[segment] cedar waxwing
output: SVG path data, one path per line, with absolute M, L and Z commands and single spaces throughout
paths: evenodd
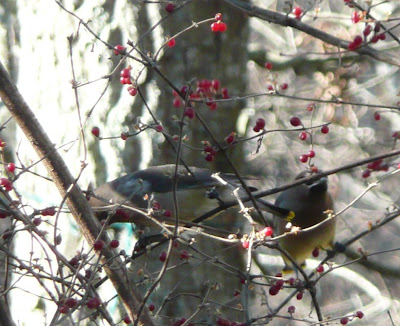
M 129 210 L 118 209 L 115 204 L 122 204 L 137 208 L 144 212 L 149 208 L 149 197 L 154 194 L 154 201 L 159 202 L 160 209 L 158 217 L 160 221 L 174 223 L 174 216 L 168 218 L 161 213 L 165 210 L 174 211 L 174 201 L 173 196 L 175 165 L 155 166 L 126 175 L 100 186 L 93 191 L 94 195 L 90 197 L 89 202 L 96 212 L 99 219 L 106 219 L 112 212 L 110 223 L 117 222 L 132 222 L 139 227 L 156 226 L 151 220 L 142 214 Z M 220 174 L 221 178 L 233 186 L 223 185 L 216 179 L 212 177 L 213 172 L 207 169 L 202 168 L 190 167 L 191 174 L 184 166 L 178 166 L 177 175 L 177 189 L 176 193 L 180 220 L 189 221 L 206 213 L 219 206 L 218 201 L 211 198 L 218 198 L 225 202 L 235 200 L 232 190 L 238 186 L 238 179 L 232 174 Z M 263 208 L 278 216 L 287 216 L 285 210 L 268 203 L 266 208 L 264 203 Z M 209 191 L 214 187 L 217 194 Z M 243 188 L 239 195 L 245 195 Z
M 327 177 L 323 177 L 311 183 L 305 183 L 282 192 L 275 201 L 275 205 L 293 211 L 295 216 L 291 221 L 292 225 L 300 227 L 302 229 L 315 225 L 329 217 L 326 212 L 334 209 L 333 201 L 328 191 Z M 333 247 L 333 241 L 335 234 L 335 219 L 331 219 L 314 229 L 296 234 L 289 234 L 280 240 L 281 247 L 286 250 L 299 265 L 304 265 L 306 259 L 310 257 L 312 252 L 315 248 L 321 248 L 325 249 Z M 277 236 L 290 231 L 287 227 L 288 222 L 281 218 L 275 216 Z M 311 171 L 304 171 L 295 178 L 296 180 L 310 176 Z M 284 269 L 292 269 L 293 264 L 285 257 L 283 257 L 286 265 Z

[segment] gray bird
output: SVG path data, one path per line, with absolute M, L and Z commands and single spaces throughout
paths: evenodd
M 159 203 L 161 210 L 168 210 L 174 213 L 174 203 L 173 194 L 175 165 L 169 165 L 155 166 L 123 176 L 100 186 L 93 191 L 94 195 L 90 197 L 89 202 L 100 219 L 105 219 L 112 213 L 110 223 L 119 222 L 132 222 L 140 227 L 147 226 L 156 226 L 152 221 L 142 214 L 129 210 L 117 209 L 115 204 L 122 204 L 133 207 L 145 212 L 149 205 L 149 199 L 152 194 L 155 200 Z M 215 198 L 217 197 L 224 202 L 234 200 L 231 186 L 224 186 L 216 179 L 212 177 L 213 172 L 204 168 L 190 167 L 191 174 L 184 166 L 178 166 L 177 179 L 177 188 L 176 192 L 180 219 L 190 221 L 218 207 L 219 203 Z M 286 216 L 286 211 L 268 203 L 266 207 L 264 202 L 263 208 L 274 214 Z M 239 180 L 232 174 L 220 173 L 221 178 L 237 188 Z M 173 223 L 174 217 L 160 216 L 162 221 Z M 241 189 L 240 195 L 245 195 L 245 190 Z M 215 187 L 215 191 L 209 191 Z
M 333 211 L 334 207 L 333 201 L 328 191 L 327 177 L 322 177 L 316 181 L 300 185 L 282 192 L 276 199 L 275 204 L 280 207 L 292 211 L 295 215 L 291 222 L 294 225 L 304 229 L 319 223 L 327 218 L 327 211 Z M 306 259 L 310 257 L 312 252 L 316 248 L 321 248 L 325 249 L 332 248 L 335 234 L 335 219 L 330 219 L 323 224 L 312 230 L 295 234 L 287 235 L 280 240 L 281 247 L 286 250 L 299 265 L 304 265 Z M 291 230 L 286 229 L 287 221 L 279 217 L 275 217 L 277 235 L 281 235 Z M 310 176 L 311 171 L 304 171 L 297 176 L 295 180 L 301 179 Z M 285 257 L 283 257 L 286 265 L 284 269 L 293 269 L 293 264 Z

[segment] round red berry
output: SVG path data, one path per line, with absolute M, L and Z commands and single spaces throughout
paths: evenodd
M 65 305 L 69 307 L 70 308 L 74 308 L 78 303 L 77 299 L 73 298 L 71 298 L 71 297 L 67 299 L 65 303 Z
M 301 300 L 303 297 L 303 292 L 298 292 L 296 296 L 297 301 L 298 300 Z
M 95 137 L 99 137 L 100 131 L 101 130 L 97 127 L 93 127 L 91 133 L 92 131 L 92 133 Z
M 318 257 L 319 255 L 319 248 L 314 248 L 314 250 L 312 252 L 312 256 L 314 257 Z
M 48 207 L 46 208 L 41 211 L 41 215 L 44 216 L 53 216 L 56 214 L 56 210 L 55 207 Z
M 249 241 L 244 241 L 242 242 L 242 246 L 244 249 L 248 249 L 250 244 Z
M 218 21 L 211 24 L 211 30 L 214 32 L 225 32 L 227 28 L 226 24 L 223 22 L 219 20 Z
M 14 163 L 8 163 L 7 168 L 7 169 L 10 173 L 14 173 L 15 169 L 16 168 Z
M 137 92 L 138 92 L 136 87 L 132 86 L 129 86 L 127 90 L 128 90 L 128 93 L 132 96 L 136 96 Z
M 324 135 L 325 134 L 329 133 L 329 129 L 328 125 L 325 125 L 321 127 L 321 131 Z
M 273 286 L 270 286 L 269 290 L 269 294 L 273 296 L 278 294 L 280 289 L 280 287 L 275 285 L 271 285 Z
M 304 154 L 302 155 L 300 155 L 299 158 L 300 162 L 305 163 L 308 161 L 308 156 Z
M 290 119 L 290 124 L 295 127 L 302 125 L 302 123 L 300 119 L 301 118 L 299 118 L 295 116 Z
M 286 90 L 288 88 L 288 84 L 286 83 L 282 83 L 284 84 L 281 84 L 280 88 L 283 90 Z
M 39 217 L 37 217 L 32 220 L 34 221 L 32 221 L 35 226 L 39 226 L 42 222 L 42 219 Z
M 226 137 L 225 140 L 228 144 L 230 144 L 234 142 L 235 140 L 235 133 L 232 133 Z
M 165 262 L 167 255 L 165 251 L 163 251 L 160 255 L 159 257 L 160 261 Z
M 258 118 L 256 121 L 256 126 L 260 129 L 264 129 L 266 124 L 265 120 L 262 118 Z
M 307 155 L 310 159 L 311 158 L 315 157 L 315 151 L 314 150 L 310 150 Z
M 371 170 L 364 170 L 362 173 L 362 178 L 366 178 L 370 177 L 371 172 L 369 171 Z
M 13 189 L 13 185 L 11 181 L 6 178 L 0 178 L 0 186 L 2 186 L 3 187 L 6 192 L 7 190 L 7 192 L 12 190 Z
M 175 9 L 175 5 L 172 3 L 167 3 L 165 7 L 165 11 L 169 13 L 172 13 Z
M 174 47 L 176 44 L 176 42 L 174 38 L 172 38 L 167 42 L 167 46 L 170 47 Z
M 93 245 L 93 248 L 97 251 L 99 251 L 103 249 L 104 247 L 104 241 L 99 239 L 95 241 Z
M 349 321 L 349 318 L 347 317 L 343 317 L 340 319 L 340 323 L 343 325 L 347 325 Z
M 122 70 L 120 74 L 122 76 L 120 77 L 126 78 L 130 78 L 130 68 L 126 68 Z
M 307 139 L 307 132 L 304 131 L 299 134 L 299 139 L 303 141 Z
M 94 297 L 94 298 L 89 299 L 87 303 L 86 304 L 89 309 L 95 309 L 99 307 L 101 303 L 100 299 L 98 297 Z
M 195 116 L 195 112 L 194 108 L 190 107 L 186 107 L 184 114 L 184 116 L 190 118 L 188 119 L 193 119 Z
M 165 210 L 164 212 L 164 216 L 167 217 L 171 217 L 172 215 L 171 211 L 169 210 Z
M 155 125 L 155 130 L 158 132 L 162 132 L 164 129 L 162 125 L 157 125 L 156 127 Z
M 351 20 L 353 23 L 357 23 L 359 22 L 361 18 L 358 12 L 354 11 L 351 16 Z
M 362 319 L 364 317 L 364 313 L 362 311 L 358 311 L 357 310 L 356 315 L 359 319 Z
M 210 162 L 214 161 L 214 155 L 210 153 L 206 155 L 205 158 L 206 161 Z
M 127 314 L 123 319 L 124 323 L 127 324 L 131 324 L 132 323 L 131 319 Z
M 228 89 L 226 88 L 222 88 L 221 90 L 222 98 L 225 99 L 229 99 Z
M 264 237 L 268 237 L 272 235 L 273 234 L 273 230 L 272 227 L 266 227 L 260 232 Z
M 126 47 L 125 47 L 121 45 L 116 45 L 114 48 L 114 54 L 117 55 L 122 54 L 126 51 Z
M 62 305 L 59 307 L 59 311 L 61 314 L 65 314 L 69 313 L 69 307 L 66 305 Z
M 318 265 L 316 269 L 317 272 L 319 273 L 323 273 L 324 272 L 324 268 L 323 265 Z
M 211 85 L 214 90 L 217 91 L 219 90 L 220 86 L 220 81 L 218 80 L 212 80 L 212 81 Z
M 298 6 L 296 6 L 293 10 L 293 14 L 297 17 L 295 18 L 300 18 L 303 12 L 302 8 Z
M 189 254 L 187 250 L 182 250 L 180 253 L 180 259 L 183 260 L 188 260 L 190 258 Z
M 173 106 L 177 108 L 179 108 L 182 104 L 182 102 L 180 98 L 174 98 L 173 102 Z
M 293 314 L 295 313 L 295 306 L 289 306 L 288 309 L 288 313 Z
M 222 20 L 222 14 L 220 13 L 218 13 L 216 14 L 214 19 L 217 21 Z
M 148 307 L 149 311 L 154 311 L 155 309 L 155 305 L 154 304 L 150 304 Z
M 119 247 L 119 241 L 115 239 L 110 242 L 110 247 L 115 249 L 115 248 Z
M 272 63 L 270 62 L 266 62 L 265 65 L 264 65 L 267 70 L 271 70 L 272 68 Z

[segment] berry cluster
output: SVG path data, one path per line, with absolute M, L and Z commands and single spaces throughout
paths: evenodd
M 215 161 L 214 160 L 214 158 L 217 153 L 216 149 L 212 146 L 211 145 L 208 141 L 203 141 L 204 148 L 203 151 L 205 155 L 205 160 L 209 162 Z
M 221 32 L 225 32 L 227 28 L 227 27 L 226 23 L 222 22 L 222 15 L 221 13 L 217 13 L 215 17 L 216 22 L 215 22 L 211 24 L 211 28 L 212 32 L 218 33 Z
M 376 22 L 374 28 L 372 29 L 372 25 L 368 24 L 365 27 L 363 31 L 363 36 L 359 35 L 355 36 L 352 42 L 349 43 L 348 48 L 348 49 L 352 51 L 355 50 L 360 47 L 363 43 L 363 42 L 367 42 L 368 37 L 371 35 L 370 40 L 371 43 L 376 43 L 380 40 L 384 40 L 386 39 L 386 35 L 384 32 L 380 34 L 381 27 L 379 22 Z M 354 12 L 352 16 L 352 20 L 353 22 L 357 22 L 361 19 L 358 15 L 354 15 Z M 373 31 L 373 32 L 372 36 L 371 34 L 372 30 Z
M 287 89 L 288 89 L 289 84 L 285 82 L 280 85 L 277 87 L 277 86 L 276 76 L 273 76 L 271 72 L 273 67 L 272 63 L 270 62 L 265 62 L 264 67 L 268 70 L 270 75 L 272 75 L 272 80 L 268 80 L 272 83 L 270 84 L 268 84 L 267 87 L 268 91 L 273 92 L 277 90 L 278 87 L 279 89 L 283 91 Z
M 370 177 L 371 173 L 374 172 L 383 171 L 387 172 L 389 169 L 389 165 L 383 163 L 383 159 L 379 159 L 379 160 L 372 162 L 367 165 L 367 169 L 362 172 L 362 176 L 363 178 L 367 178 Z

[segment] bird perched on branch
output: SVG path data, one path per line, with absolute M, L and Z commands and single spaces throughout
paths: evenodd
M 290 222 L 293 227 L 297 227 L 305 229 L 324 221 L 328 216 L 329 211 L 333 211 L 334 207 L 332 198 L 328 191 L 328 182 L 327 177 L 321 177 L 320 179 L 294 187 L 282 192 L 275 201 L 275 205 L 290 210 L 294 212 L 294 217 Z M 335 219 L 328 219 L 322 224 L 311 230 L 288 234 L 280 240 L 281 247 L 287 251 L 297 264 L 304 265 L 306 259 L 310 257 L 312 252 L 316 248 L 332 248 L 335 234 Z M 288 221 L 278 217 L 275 217 L 277 235 L 281 235 L 292 230 L 288 227 Z M 304 171 L 294 178 L 297 180 L 311 176 L 311 171 Z M 290 260 L 283 256 L 285 263 L 285 269 L 293 269 L 293 265 Z
M 146 214 L 149 208 L 154 208 L 159 221 L 174 223 L 175 218 L 169 214 L 174 212 L 174 186 L 176 181 L 176 193 L 180 220 L 190 221 L 220 206 L 218 200 L 226 202 L 236 200 L 231 191 L 238 186 L 238 180 L 235 175 L 221 173 L 220 177 L 229 184 L 224 185 L 212 176 L 213 172 L 207 169 L 194 167 L 190 167 L 190 172 L 183 166 L 178 166 L 175 180 L 175 165 L 169 165 L 155 166 L 123 176 L 100 186 L 93 191 L 94 196 L 90 197 L 89 202 L 100 219 L 105 219 L 110 216 L 109 222 L 132 222 L 140 227 L 156 226 Z M 268 203 L 266 207 L 264 202 L 263 208 L 272 213 L 281 216 L 286 216 L 287 211 Z M 240 195 L 245 195 L 245 190 L 241 189 Z M 129 209 L 131 207 L 137 209 L 136 211 Z M 119 205 L 130 206 L 125 208 Z M 244 177 L 245 181 L 251 179 Z

